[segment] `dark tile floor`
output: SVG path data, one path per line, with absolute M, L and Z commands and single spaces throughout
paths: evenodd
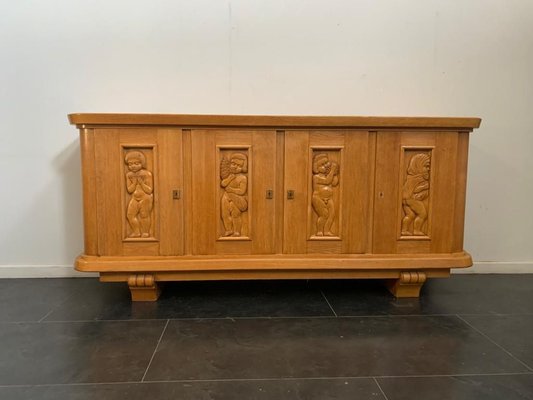
M 0 280 L 0 399 L 277 399 L 455 399 L 533 399 L 533 275 L 454 275 L 450 279 L 430 280 L 423 289 L 422 298 L 396 300 L 376 281 L 258 281 L 181 283 L 167 284 L 158 303 L 131 303 L 126 284 L 101 284 L 95 279 L 48 279 Z

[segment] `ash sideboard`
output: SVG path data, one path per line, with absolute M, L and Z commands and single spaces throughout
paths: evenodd
M 469 133 L 482 122 L 478 118 L 240 116 L 118 114 L 69 114 L 69 121 L 79 129 L 82 156 L 85 252 L 76 259 L 76 270 L 99 272 L 101 281 L 122 281 L 128 284 L 134 301 L 156 301 L 160 293 L 159 282 L 189 280 L 367 278 L 381 278 L 396 297 L 418 297 L 421 287 L 428 278 L 448 277 L 451 269 L 472 266 L 471 256 L 463 250 L 463 236 Z

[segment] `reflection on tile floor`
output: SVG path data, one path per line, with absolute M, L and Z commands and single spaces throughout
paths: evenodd
M 450 279 L 430 280 L 423 289 L 422 298 L 396 300 L 376 281 L 264 281 L 171 283 L 167 285 L 158 303 L 131 303 L 126 284 L 103 284 L 94 279 L 48 279 L 0 280 L 0 399 L 236 399 L 429 399 L 533 399 L 533 275 L 454 275 Z

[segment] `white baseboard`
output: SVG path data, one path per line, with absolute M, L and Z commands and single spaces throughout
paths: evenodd
M 479 261 L 481 262 L 474 262 L 474 265 L 469 268 L 452 269 L 452 273 L 461 274 L 516 274 L 533 273 L 533 262 L 490 262 Z
M 0 278 L 59 278 L 82 277 L 97 277 L 98 273 L 83 273 L 76 271 L 72 265 L 0 265 Z
M 69 265 L 0 265 L 0 278 L 50 278 L 85 277 L 97 277 L 98 273 L 82 273 L 75 270 L 73 266 Z M 473 267 L 462 269 L 453 269 L 451 273 L 460 274 L 508 274 L 533 273 L 533 262 L 475 262 Z

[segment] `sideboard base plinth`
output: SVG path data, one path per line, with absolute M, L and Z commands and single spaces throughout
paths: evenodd
M 387 288 L 395 297 L 400 298 L 418 298 L 420 295 L 420 291 L 423 285 L 427 281 L 427 276 L 425 272 L 417 271 L 411 271 L 407 272 L 401 272 L 399 279 L 386 280 L 385 284 Z
M 132 301 L 137 302 L 152 302 L 157 301 L 161 293 L 161 290 L 153 275 L 149 274 L 136 274 L 134 275 L 130 275 L 128 279 L 128 284 L 131 294 Z
M 183 260 L 166 260 L 169 264 L 164 263 L 158 264 L 156 259 L 138 259 L 139 267 L 144 266 L 145 270 L 126 271 L 136 264 L 132 259 L 124 260 L 84 256 L 80 256 L 78 266 L 93 267 L 93 271 L 99 269 L 101 282 L 124 282 L 128 283 L 133 301 L 157 301 L 161 292 L 160 285 L 168 281 L 258 280 L 301 279 L 381 279 L 389 291 L 397 298 L 417 298 L 424 283 L 430 278 L 446 278 L 450 276 L 450 267 L 440 266 L 441 260 L 433 266 L 420 267 L 396 266 L 375 265 L 364 267 L 354 260 L 349 260 L 354 263 L 350 266 L 322 268 L 310 267 L 302 268 L 300 264 L 301 259 L 291 261 L 285 258 L 286 265 L 282 266 L 278 262 L 276 268 L 245 267 L 237 264 L 230 268 L 219 265 L 212 269 L 206 266 L 205 259 L 197 264 L 191 265 Z M 462 253 L 464 267 L 471 263 L 468 253 Z M 455 264 L 454 267 L 460 267 L 456 261 L 461 256 L 457 255 L 448 259 L 448 263 Z M 342 265 L 348 258 L 342 260 L 337 258 L 338 265 Z M 395 257 L 394 262 L 399 263 L 399 259 Z M 263 263 L 268 264 L 265 259 Z

